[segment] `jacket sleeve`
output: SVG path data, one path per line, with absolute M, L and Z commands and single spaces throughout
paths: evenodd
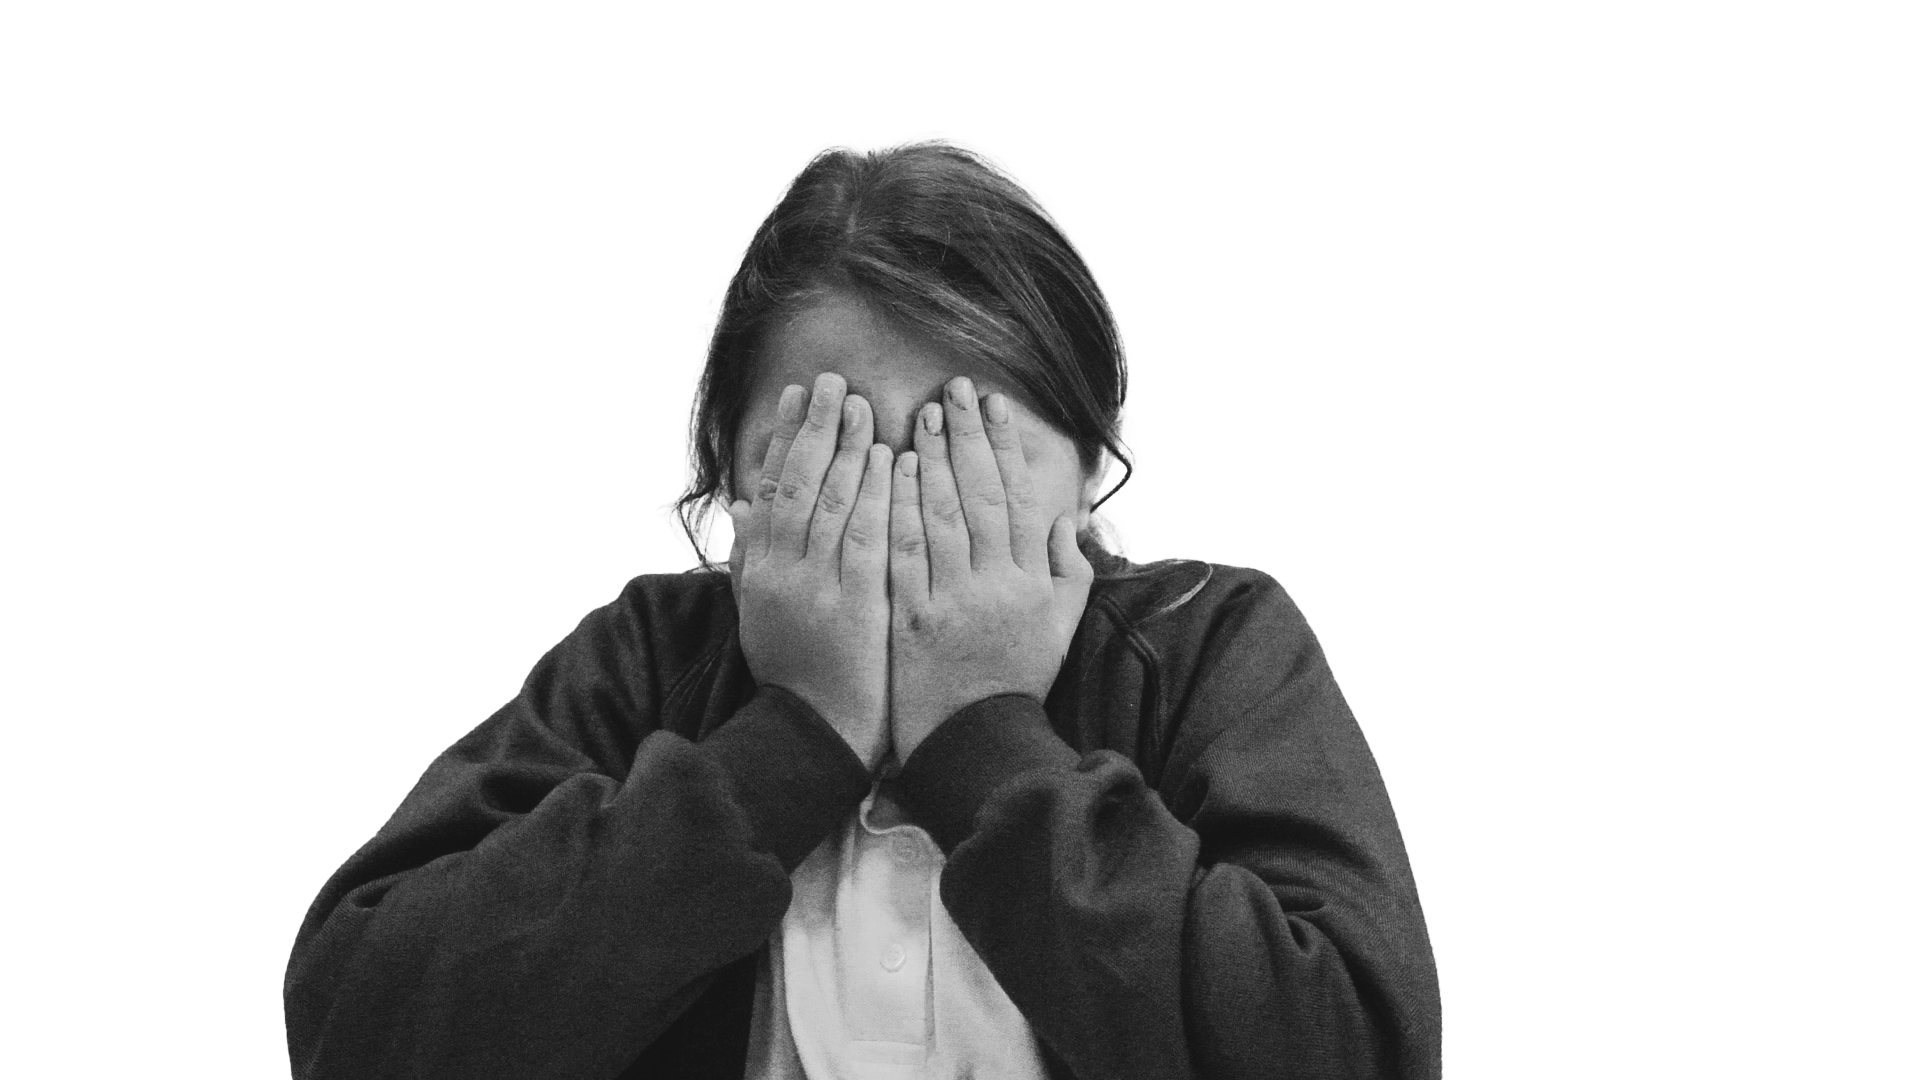
M 297 1078 L 572 1078 L 616 1075 L 673 1021 L 725 965 L 756 950 L 778 924 L 789 900 L 788 874 L 867 791 L 866 771 L 840 737 L 799 699 L 777 688 L 764 688 L 703 742 L 660 729 L 649 629 L 630 596 L 593 614 L 539 663 L 516 698 L 434 761 L 388 823 L 327 882 L 299 930 L 284 986 L 290 1056 Z
M 1021 1010 L 1058 1066 L 1076 1078 L 1439 1077 L 1440 1015 L 1436 974 L 1411 871 L 1378 769 L 1309 628 L 1273 580 L 1253 573 L 1208 611 L 1191 683 L 1180 691 L 1161 792 L 1149 786 L 1133 762 L 1109 749 L 1080 756 L 1055 734 L 1039 702 L 1017 694 L 991 698 L 964 709 L 926 739 L 902 770 L 903 798 L 949 854 L 940 893 L 955 922 Z

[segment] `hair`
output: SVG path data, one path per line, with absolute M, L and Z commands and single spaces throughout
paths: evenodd
M 1108 305 L 1083 260 L 1038 203 L 1011 178 L 977 154 L 938 141 L 863 153 L 834 148 L 813 158 L 758 228 L 725 294 L 691 419 L 692 479 L 674 507 L 704 567 L 712 569 L 701 542 L 716 500 L 729 497 L 736 435 L 747 410 L 755 354 L 767 332 L 832 292 L 853 294 L 902 324 L 1001 374 L 1021 391 L 1041 417 L 1071 438 L 1090 473 L 1108 451 L 1127 469 L 1120 483 L 1094 504 L 1096 509 L 1130 480 L 1133 466 L 1118 437 L 1127 379 L 1122 345 Z

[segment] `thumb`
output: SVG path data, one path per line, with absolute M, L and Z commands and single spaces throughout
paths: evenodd
M 728 562 L 730 571 L 736 587 L 744 567 L 747 537 L 750 531 L 748 518 L 753 505 L 745 500 L 734 500 L 727 508 L 727 512 L 732 522 L 733 536 Z
M 1056 606 L 1063 622 L 1070 620 L 1070 625 L 1077 625 L 1085 604 L 1094 575 L 1092 566 L 1078 547 L 1073 515 L 1061 514 L 1053 523 L 1048 539 L 1048 553 Z

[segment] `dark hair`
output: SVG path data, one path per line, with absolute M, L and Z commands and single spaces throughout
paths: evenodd
M 1085 469 L 1092 469 L 1105 449 L 1123 463 L 1127 474 L 1096 506 L 1123 487 L 1133 468 L 1117 437 L 1127 381 L 1122 347 L 1110 310 L 1084 262 L 1047 214 L 1019 185 L 980 156 L 945 143 L 928 141 L 862 154 L 835 148 L 812 159 L 757 231 L 727 290 L 695 402 L 691 426 L 693 477 L 675 509 L 704 566 L 710 566 L 700 541 L 715 501 L 729 489 L 736 434 L 746 412 L 755 351 L 767 331 L 832 289 L 854 293 L 900 322 L 1005 375 L 1047 421 L 1072 439 Z

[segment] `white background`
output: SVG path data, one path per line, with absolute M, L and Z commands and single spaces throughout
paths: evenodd
M 1914 1016 L 1915 422 L 1920 286 L 1920 39 L 1903 3 L 1622 3 L 1181 7 L 1182 15 L 967 4 L 662 15 L 644 5 L 14 3 L 0 17 L 0 445 L 8 840 L 0 1070 L 11 1076 L 286 1076 L 279 984 L 296 926 L 325 877 L 383 822 L 431 758 L 511 696 L 537 657 L 632 576 L 693 563 L 665 508 L 684 484 L 686 414 L 722 289 L 758 220 L 814 151 L 946 136 L 999 160 L 1055 214 L 1110 294 L 1133 364 L 1125 433 L 1140 470 L 1107 510 L 1136 559 L 1181 555 L 1264 568 L 1285 583 L 1315 626 L 1387 777 L 1420 885 L 1445 992 L 1447 1073 L 1455 1077 L 1885 1076 L 1910 1070 Z

